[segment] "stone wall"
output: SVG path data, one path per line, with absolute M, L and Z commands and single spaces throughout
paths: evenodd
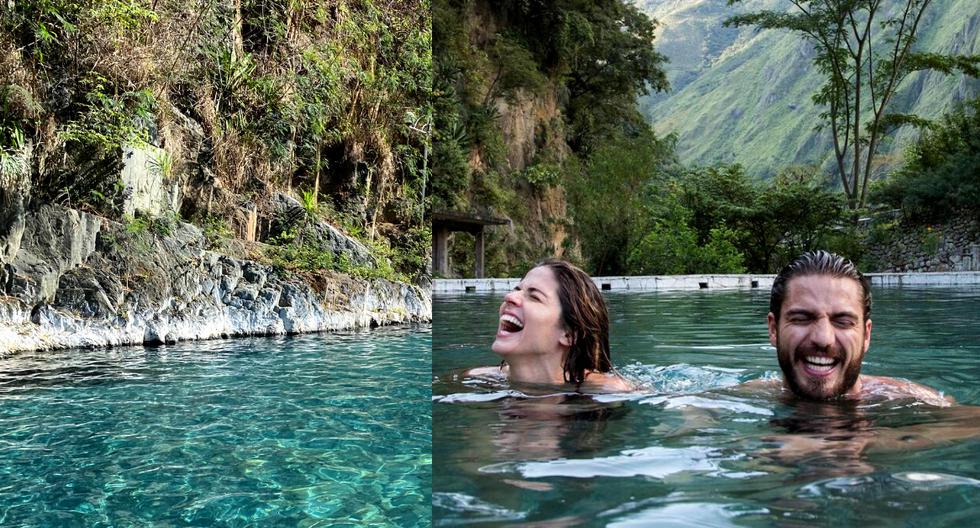
M 943 272 L 976 271 L 980 270 L 980 222 L 977 218 L 961 217 L 945 224 L 911 228 L 900 225 L 895 228 L 895 233 L 886 241 L 871 245 L 865 258 L 877 272 Z

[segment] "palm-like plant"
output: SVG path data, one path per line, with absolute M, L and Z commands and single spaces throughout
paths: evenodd
M 316 218 L 319 210 L 317 193 L 316 189 L 302 191 L 302 209 L 300 213 L 298 233 L 294 240 L 296 247 L 302 246 L 302 242 L 304 235 Z

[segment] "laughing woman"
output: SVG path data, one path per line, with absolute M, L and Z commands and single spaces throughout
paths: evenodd
M 506 378 L 510 382 L 560 386 L 584 392 L 617 392 L 633 390 L 631 384 L 613 370 L 610 356 L 608 311 L 599 290 L 584 271 L 564 261 L 550 259 L 537 264 L 504 299 L 499 311 L 499 327 L 491 349 L 504 359 L 500 366 L 469 369 L 466 374 L 478 377 Z

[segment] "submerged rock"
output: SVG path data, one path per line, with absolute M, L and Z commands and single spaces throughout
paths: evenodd
M 133 232 L 122 225 L 78 211 L 49 205 L 27 215 L 20 247 L 12 259 L 0 264 L 0 352 L 86 346 L 172 343 L 180 340 L 309 332 L 432 320 L 430 293 L 416 286 L 383 280 L 363 280 L 332 272 L 320 278 L 316 290 L 299 276 L 253 261 L 238 259 L 206 250 L 200 230 L 189 224 L 180 224 L 165 238 L 149 232 Z

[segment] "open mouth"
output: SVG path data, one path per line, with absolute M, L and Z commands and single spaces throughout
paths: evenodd
M 839 359 L 822 356 L 808 355 L 803 357 L 802 363 L 805 371 L 810 375 L 820 377 L 828 375 L 831 373 L 840 361 Z
M 515 316 L 509 314 L 505 314 L 500 317 L 500 330 L 505 333 L 514 333 L 522 331 L 524 327 L 523 323 Z

